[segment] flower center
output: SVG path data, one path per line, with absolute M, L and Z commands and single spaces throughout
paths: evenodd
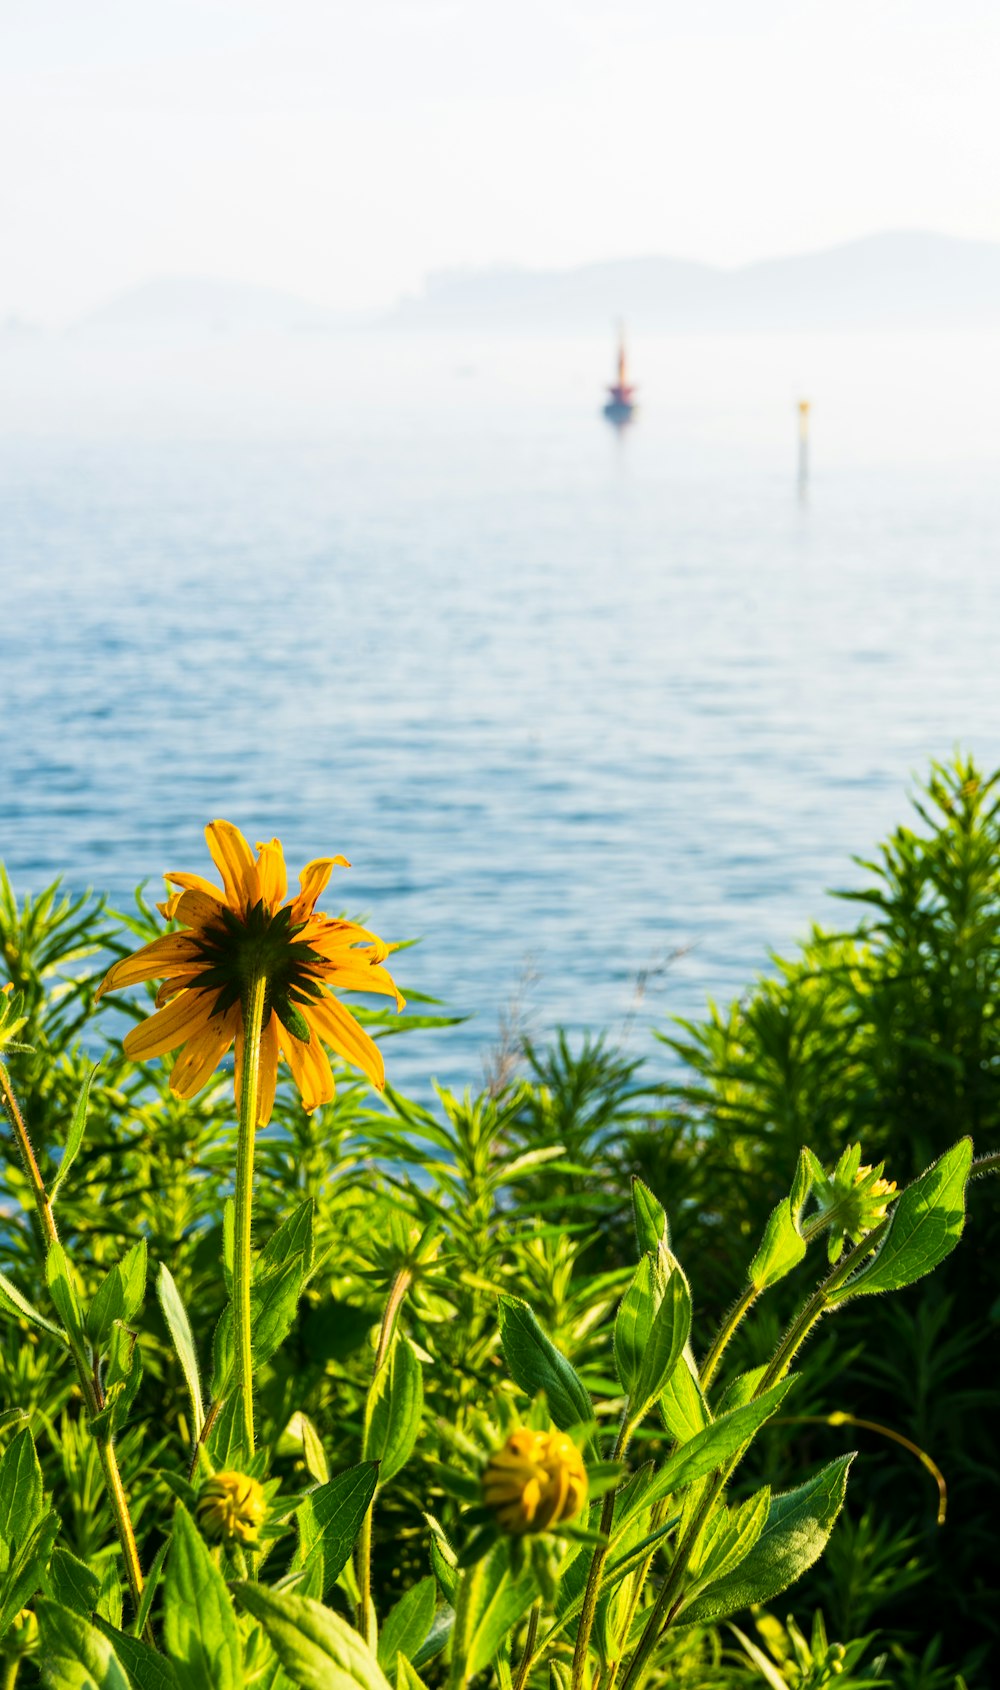
M 266 982 L 263 1024 L 266 1028 L 274 1012 L 294 1036 L 308 1043 L 309 1028 L 297 1005 L 311 1002 L 322 996 L 322 983 L 315 970 L 323 962 L 318 953 L 295 937 L 306 924 L 292 924 L 289 904 L 272 913 L 262 901 L 248 907 L 242 917 L 226 907 L 220 910 L 219 925 L 207 925 L 196 935 L 196 945 L 205 966 L 198 979 L 199 988 L 219 990 L 214 1012 L 221 1015 L 238 1003 L 247 1003 L 251 982 L 263 976 Z

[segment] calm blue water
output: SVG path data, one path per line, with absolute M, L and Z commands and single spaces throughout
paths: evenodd
M 0 544 L 4 641 L 0 850 L 19 889 L 38 889 L 57 873 L 126 901 L 134 884 L 171 868 L 206 869 L 202 825 L 225 815 L 254 839 L 280 835 L 291 865 L 336 850 L 352 859 L 329 905 L 367 916 L 385 937 L 423 940 L 400 960 L 399 979 L 475 1017 L 463 1027 L 392 1044 L 389 1076 L 406 1090 L 478 1082 L 503 1009 L 522 988 L 528 1028 L 623 1028 L 641 971 L 653 971 L 628 1038 L 663 1063 L 647 1029 L 736 992 L 814 919 L 838 920 L 824 889 L 857 881 L 848 859 L 904 815 L 911 776 L 958 745 L 1000 762 L 999 424 L 979 347 L 914 349 L 729 343 L 645 348 L 643 417 L 619 439 L 597 414 L 607 345 L 303 348 L 256 380 L 230 348 L 182 377 L 169 358 L 98 381 L 97 355 L 58 348 L 43 369 L 11 354 L 0 428 Z M 810 497 L 795 493 L 793 400 L 806 378 L 816 405 Z

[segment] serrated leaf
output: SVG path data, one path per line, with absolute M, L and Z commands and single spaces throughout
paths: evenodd
M 9 1443 L 0 1461 L 0 1539 L 9 1545 L 22 1544 L 36 1527 L 43 1513 L 43 1484 L 42 1475 L 30 1429 L 26 1425 Z
M 387 1615 L 381 1627 L 378 1640 L 377 1658 L 384 1671 L 391 1673 L 395 1671 L 397 1654 L 401 1653 L 411 1662 L 424 1643 L 434 1618 L 436 1599 L 436 1582 L 433 1577 L 425 1577 L 406 1590 Z
M 965 1188 L 971 1165 L 973 1149 L 970 1138 L 964 1138 L 947 1151 L 935 1164 L 903 1191 L 892 1212 L 887 1230 L 873 1258 L 828 1296 L 831 1305 L 835 1305 L 854 1295 L 893 1291 L 915 1282 L 933 1270 L 956 1246 L 963 1232 L 965 1215 Z
M 163 1630 L 171 1659 L 178 1668 L 186 1690 L 241 1690 L 242 1680 L 240 1644 L 236 1616 L 226 1584 L 184 1506 L 176 1504 L 165 1583 Z
M 77 1613 L 48 1598 L 39 1598 L 36 1604 L 40 1641 L 40 1654 L 46 1682 L 56 1690 L 131 1690 L 128 1676 L 111 1642 L 98 1629 Z
M 405 1465 L 416 1443 L 423 1412 L 422 1368 L 410 1339 L 401 1335 L 394 1341 L 390 1354 L 372 1384 L 364 1452 L 365 1459 L 379 1461 L 379 1484 L 385 1484 Z
M 361 1636 L 335 1612 L 312 1599 L 241 1582 L 234 1587 L 239 1604 L 262 1625 L 281 1664 L 301 1690 L 380 1690 L 391 1690 L 391 1686 Z
M 95 1614 L 93 1624 L 112 1644 L 127 1673 L 133 1690 L 184 1690 L 175 1668 L 164 1655 L 140 1639 L 121 1632 L 100 1616 Z
M 545 1334 L 528 1304 L 504 1293 L 499 1299 L 499 1318 L 501 1341 L 508 1368 L 514 1380 L 531 1398 L 544 1391 L 551 1416 L 557 1427 L 564 1431 L 593 1420 L 593 1407 L 588 1393 L 571 1365 Z
M 714 1583 L 681 1612 L 681 1624 L 711 1624 L 753 1604 L 769 1602 L 802 1575 L 821 1555 L 843 1502 L 847 1476 L 853 1454 L 835 1460 L 800 1488 L 772 1498 L 766 1525 L 748 1555 L 735 1570 Z
M 100 1066 L 100 1061 L 89 1069 L 79 1094 L 57 1174 L 49 1190 L 50 1207 L 54 1207 L 63 1185 L 81 1147 L 84 1138 L 90 1089 L 94 1078 Z
M 353 1550 L 362 1522 L 375 1494 L 378 1470 L 374 1463 L 366 1463 L 351 1468 L 309 1493 L 295 1511 L 300 1537 L 300 1544 L 292 1563 L 293 1569 L 308 1567 L 319 1561 L 322 1571 L 321 1593 L 324 1597 L 332 1587 Z
M 197 1353 L 187 1313 L 173 1278 L 165 1264 L 160 1264 L 157 1280 L 157 1295 L 184 1377 L 190 1399 L 192 1415 L 192 1442 L 197 1443 L 204 1423 L 204 1413 Z
M 96 1349 L 102 1350 L 116 1322 L 129 1323 L 141 1307 L 145 1291 L 147 1256 L 146 1240 L 142 1239 L 128 1251 L 125 1257 L 108 1272 L 94 1296 L 86 1317 L 86 1330 Z
M 55 1549 L 52 1555 L 46 1579 L 47 1593 L 60 1605 L 89 1618 L 96 1607 L 100 1589 L 100 1578 L 87 1565 L 61 1545 Z

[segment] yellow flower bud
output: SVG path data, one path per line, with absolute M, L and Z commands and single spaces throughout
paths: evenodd
M 501 1529 L 513 1535 L 542 1532 L 573 1517 L 584 1504 L 587 1494 L 587 1475 L 580 1452 L 567 1435 L 556 1431 L 542 1432 L 519 1428 L 490 1459 L 482 1480 L 484 1502 L 492 1511 Z
M 266 1515 L 267 1505 L 263 1488 L 257 1480 L 237 1472 L 228 1471 L 217 1474 L 202 1485 L 196 1506 L 196 1514 L 199 1525 L 208 1538 L 248 1546 L 256 1544 L 259 1529 Z
M 38 1621 L 33 1611 L 27 1608 L 22 1608 L 13 1620 L 7 1640 L 7 1646 L 18 1658 L 34 1652 L 38 1644 Z

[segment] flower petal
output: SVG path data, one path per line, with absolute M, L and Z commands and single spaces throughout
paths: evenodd
M 314 973 L 328 984 L 342 990 L 391 996 L 395 998 L 397 1011 L 405 1008 L 405 1000 L 388 971 L 381 967 L 365 961 L 361 951 L 348 951 L 343 958 L 329 961 L 315 966 Z
M 223 820 L 217 820 L 206 826 L 205 835 L 210 853 L 223 879 L 227 900 L 234 912 L 243 915 L 248 906 L 257 902 L 259 897 L 259 885 L 254 858 L 247 841 L 238 828 Z
M 109 969 L 96 994 L 97 998 L 112 990 L 187 969 L 198 956 L 188 935 L 170 933 L 152 941 L 133 954 L 118 961 Z
M 192 890 L 201 892 L 213 898 L 220 904 L 225 904 L 226 900 L 224 892 L 205 878 L 196 874 L 169 872 L 164 875 L 164 879 L 170 884 L 185 890 Z
M 168 901 L 171 917 L 189 928 L 200 929 L 210 926 L 220 929 L 222 925 L 222 913 L 227 907 L 224 903 L 210 897 L 201 890 L 189 889 L 173 895 Z
M 213 991 L 187 990 L 170 1004 L 153 1014 L 149 1019 L 133 1028 L 127 1033 L 123 1042 L 126 1055 L 135 1058 L 147 1058 L 164 1054 L 180 1045 L 204 1028 L 213 1015 L 217 994 Z
M 299 1040 L 280 1023 L 279 1040 L 291 1068 L 293 1078 L 302 1096 L 303 1107 L 308 1111 L 332 1099 L 335 1093 L 334 1076 L 320 1038 L 317 1033 L 315 1019 L 312 1006 L 303 1014 L 310 1027 L 311 1036 L 308 1043 Z
M 187 1098 L 194 1096 L 213 1074 L 232 1043 L 239 1018 L 239 1008 L 235 1006 L 227 1014 L 213 1017 L 203 1029 L 188 1040 L 175 1061 L 170 1080 L 170 1088 L 178 1097 Z
M 303 1012 L 313 1034 L 313 1043 L 318 1042 L 316 1035 L 350 1063 L 363 1071 L 377 1090 L 383 1090 L 385 1083 L 384 1062 L 379 1048 L 349 1012 L 336 998 L 325 996 L 304 1008 Z
M 292 903 L 292 923 L 299 923 L 312 914 L 318 899 L 326 887 L 334 867 L 351 867 L 346 858 L 341 856 L 315 859 L 306 864 L 299 877 L 301 890 Z
M 273 914 L 285 899 L 287 889 L 287 871 L 280 841 L 276 838 L 266 843 L 258 842 L 257 872 L 261 898 Z

